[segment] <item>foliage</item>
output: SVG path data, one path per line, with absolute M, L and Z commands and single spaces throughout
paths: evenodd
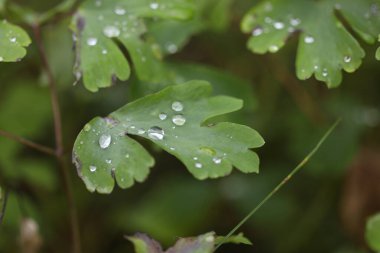
M 366 238 L 369 245 L 371 249 L 377 252 L 380 251 L 380 214 L 379 214 L 371 216 L 367 221 L 366 228 Z
M 256 53 L 276 52 L 283 47 L 288 37 L 299 30 L 300 34 L 296 65 L 297 76 L 302 80 L 308 79 L 314 74 L 316 79 L 324 82 L 330 87 L 337 87 L 342 81 L 342 69 L 348 72 L 353 72 L 360 66 L 365 53 L 356 39 L 348 30 L 352 30 L 367 43 L 374 43 L 380 33 L 380 17 L 379 2 L 371 0 L 357 1 L 324 0 L 320 1 L 313 1 L 276 0 L 272 1 L 266 1 L 252 8 L 246 15 L 242 22 L 242 30 L 252 35 L 247 44 L 249 49 Z
M 259 161 L 257 155 L 248 149 L 259 147 L 264 143 L 259 134 L 249 127 L 225 122 L 215 124 L 210 119 L 216 116 L 237 110 L 242 107 L 242 101 L 232 98 L 223 96 L 207 97 L 211 92 L 210 84 L 199 81 L 195 81 L 184 84 L 169 87 L 158 93 L 144 97 L 121 108 L 105 118 L 95 118 L 86 125 L 75 142 L 73 158 L 81 177 L 90 191 L 96 190 L 101 193 L 110 193 L 114 185 L 114 178 L 121 188 L 126 188 L 132 186 L 134 179 L 140 182 L 145 179 L 148 173 L 148 168 L 153 165 L 153 160 L 139 144 L 127 135 L 137 135 L 149 139 L 166 151 L 179 158 L 196 178 L 201 179 L 221 177 L 230 173 L 233 165 L 243 172 L 258 172 Z
M 0 22 L 0 62 L 13 62 L 18 61 L 26 55 L 26 51 L 25 47 L 29 46 L 31 40 L 28 35 L 23 29 L 4 20 Z

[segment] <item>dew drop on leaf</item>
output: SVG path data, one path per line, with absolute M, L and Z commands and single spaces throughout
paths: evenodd
M 141 135 L 144 134 L 145 134 L 146 131 L 144 129 L 140 129 L 136 132 Z
M 92 38 L 88 38 L 87 41 L 87 45 L 91 46 L 95 46 L 96 45 L 98 40 L 96 39 L 98 38 L 90 37 Z
M 202 168 L 204 166 L 200 163 L 195 163 L 195 167 L 198 168 Z
M 172 121 L 175 125 L 180 126 L 184 125 L 186 121 L 186 118 L 182 115 L 175 115 L 174 117 L 173 115 Z
M 106 26 L 103 30 L 104 35 L 109 38 L 118 37 L 120 35 L 120 31 L 117 27 L 113 26 Z
M 112 138 L 111 137 L 109 134 L 104 134 L 100 136 L 99 141 L 99 146 L 103 149 L 105 149 L 109 147 L 111 143 Z
M 167 118 L 167 114 L 165 113 L 160 113 L 159 116 L 160 121 L 161 120 L 165 120 Z
M 349 56 L 345 56 L 344 58 L 344 62 L 347 63 L 351 62 L 351 57 Z
M 148 131 L 148 137 L 152 139 L 153 140 L 161 140 L 163 139 L 165 134 L 164 135 L 164 130 L 161 128 L 157 126 L 155 126 L 151 127 Z
M 111 159 L 107 159 L 105 162 L 108 164 L 111 164 L 112 162 L 112 160 Z
M 16 37 L 12 37 L 11 39 L 10 37 L 10 42 L 15 43 L 16 41 Z
M 86 124 L 84 127 L 84 131 L 87 132 L 91 130 L 91 125 L 90 124 Z
M 314 43 L 315 39 L 314 41 L 314 37 L 307 35 L 309 36 L 305 36 L 304 41 L 305 43 L 309 44 Z
M 293 18 L 290 20 L 290 24 L 293 26 L 298 26 L 301 22 L 302 21 L 298 18 Z
M 277 52 L 279 49 L 279 47 L 275 45 L 271 45 L 270 47 L 269 45 L 269 51 L 273 53 Z
M 275 29 L 280 30 L 284 28 L 284 23 L 280 22 L 274 22 L 273 26 L 274 26 Z
M 259 36 L 263 33 L 263 29 L 260 27 L 256 27 L 252 32 L 252 36 Z
M 124 8 L 117 6 L 119 7 L 116 7 L 114 11 L 115 13 L 115 14 L 119 15 L 123 15 L 126 14 L 126 10 Z
M 222 159 L 218 157 L 214 157 L 213 160 L 214 163 L 216 164 L 220 164 L 222 160 Z
M 184 107 L 182 103 L 178 101 L 174 101 L 176 102 L 173 102 L 171 107 L 172 107 L 173 110 L 178 112 L 183 110 Z
M 173 54 L 177 52 L 178 50 L 178 49 L 177 45 L 173 44 L 174 43 L 169 43 L 166 47 L 167 51 L 171 54 Z
M 89 167 L 90 172 L 95 172 L 97 169 L 97 167 L 92 165 Z
M 323 69 L 322 74 L 323 77 L 327 77 L 328 75 L 327 69 Z
M 153 10 L 154 10 L 158 9 L 159 5 L 157 2 L 153 2 L 150 4 L 150 8 Z

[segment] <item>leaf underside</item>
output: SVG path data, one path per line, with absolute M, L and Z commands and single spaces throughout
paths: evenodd
M 0 21 L 0 62 L 15 62 L 21 60 L 26 54 L 26 47 L 30 45 L 31 41 L 27 33 L 21 28 L 8 22 L 5 20 Z
M 262 146 L 264 142 L 260 135 L 254 130 L 246 126 L 225 122 L 210 124 L 213 117 L 235 111 L 242 107 L 242 100 L 224 96 L 217 96 L 209 97 L 211 93 L 211 85 L 203 81 L 192 81 L 181 85 L 171 86 L 157 93 L 144 97 L 126 105 L 104 118 L 97 117 L 90 121 L 80 133 L 74 145 L 73 160 L 76 165 L 80 176 L 90 191 L 97 191 L 101 193 L 110 193 L 114 186 L 114 180 L 122 188 L 130 187 L 134 181 L 140 182 L 145 179 L 154 163 L 153 159 L 145 149 L 136 141 L 129 136 L 133 135 L 143 137 L 153 142 L 164 150 L 178 158 L 197 179 L 215 178 L 225 176 L 231 173 L 233 166 L 245 173 L 258 172 L 259 162 L 257 154 L 249 149 Z M 174 106 L 178 101 L 181 106 L 180 110 Z M 204 124 L 207 119 L 207 125 Z
M 262 54 L 268 52 L 276 52 L 284 46 L 288 37 L 296 32 L 300 32 L 296 64 L 297 77 L 302 80 L 309 79 L 313 74 L 316 79 L 325 82 L 328 87 L 337 87 L 342 81 L 342 69 L 348 72 L 353 72 L 360 66 L 365 53 L 355 37 L 350 31 L 352 31 L 363 40 L 368 43 L 374 43 L 380 34 L 380 0 L 323 0 L 319 1 L 301 0 L 274 0 L 263 2 L 250 10 L 244 18 L 241 25 L 244 32 L 251 33 L 247 46 L 252 52 Z
M 81 6 L 75 15 L 71 27 L 75 34 L 76 53 L 77 57 L 75 69 L 75 74 L 78 80 L 83 76 L 83 82 L 85 87 L 89 90 L 94 92 L 101 88 L 111 86 L 116 79 L 127 80 L 130 75 L 130 65 L 120 46 L 127 49 L 130 58 L 133 63 L 137 76 L 142 80 L 156 82 L 168 79 L 168 74 L 161 63 L 162 54 L 160 46 L 153 41 L 141 38 L 148 31 L 144 19 L 162 20 L 185 20 L 191 18 L 194 7 L 191 0 L 162 0 L 157 2 L 149 0 L 130 1 L 128 0 L 109 0 L 105 1 L 97 0 L 86 0 Z

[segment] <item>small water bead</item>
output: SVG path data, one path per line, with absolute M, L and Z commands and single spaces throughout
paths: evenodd
M 84 127 L 84 131 L 87 132 L 91 130 L 91 125 L 90 124 L 86 124 Z
M 139 129 L 137 133 L 141 135 L 144 134 L 145 134 L 146 131 L 143 129 Z
M 182 103 L 178 101 L 174 101 L 176 102 L 173 102 L 171 107 L 172 107 L 173 110 L 178 112 L 182 111 L 184 107 Z
M 167 114 L 165 113 L 160 113 L 159 116 L 160 121 L 161 120 L 165 120 L 167 118 Z
M 4 61 L 4 58 L 0 56 L 0 62 Z
M 323 77 L 327 77 L 328 75 L 327 69 L 323 69 L 322 74 Z
M 222 161 L 222 159 L 218 157 L 215 157 L 212 159 L 215 164 L 220 164 Z
M 176 149 L 174 147 L 170 147 L 170 150 L 174 151 Z
M 111 164 L 112 162 L 112 160 L 111 159 L 107 159 L 105 162 L 108 164 Z
M 176 115 L 172 117 L 172 121 L 175 125 L 179 126 L 183 126 L 186 122 L 186 118 L 182 115 Z
M 104 134 L 100 136 L 99 141 L 99 146 L 103 149 L 105 149 L 109 147 L 111 143 L 112 137 L 111 139 L 111 135 L 107 134 Z
M 279 30 L 283 29 L 285 25 L 283 24 L 285 23 L 279 22 L 274 22 L 273 25 L 275 29 Z
M 252 32 L 252 36 L 259 36 L 263 33 L 263 29 L 260 27 L 256 27 Z
M 196 160 L 194 161 L 198 160 L 198 157 L 193 157 L 193 160 Z
M 114 14 L 121 15 L 125 15 L 126 14 L 126 10 L 123 8 L 119 6 L 117 7 L 116 7 L 114 11 L 116 13 Z
M 172 54 L 176 53 L 178 50 L 178 49 L 177 45 L 176 45 L 172 43 L 171 43 L 167 45 L 166 48 L 169 53 Z
M 99 0 L 98 0 L 95 2 L 95 6 L 100 7 L 102 4 L 103 3 Z
M 92 165 L 89 167 L 90 172 L 95 172 L 97 169 L 97 167 Z
M 270 47 L 269 45 L 269 51 L 273 53 L 277 52 L 279 49 L 279 47 L 275 45 L 271 45 Z
M 157 2 L 153 2 L 150 4 L 150 8 L 153 10 L 155 10 L 159 8 L 159 4 Z
M 344 58 L 344 62 L 347 63 L 351 62 L 351 59 L 353 59 L 349 56 L 345 56 Z
M 198 168 L 202 168 L 204 166 L 200 163 L 195 163 L 195 167 Z
M 115 26 L 106 26 L 103 30 L 104 35 L 109 38 L 118 37 L 120 34 L 120 29 Z
M 315 40 L 314 37 L 307 35 L 309 36 L 305 36 L 304 41 L 305 43 L 309 44 L 314 43 Z
M 107 54 L 109 52 L 105 49 L 103 49 L 102 52 L 103 55 Z
M 91 46 L 95 46 L 96 45 L 98 41 L 97 38 L 91 37 L 92 38 L 88 38 L 87 41 L 87 45 Z
M 293 26 L 298 26 L 301 22 L 302 21 L 298 18 L 293 18 L 290 20 L 290 24 Z
M 151 127 L 148 131 L 148 137 L 152 139 L 153 140 L 163 140 L 165 134 L 163 129 L 157 126 L 155 126 Z
M 269 23 L 268 24 L 272 22 L 272 19 L 269 17 L 265 17 L 264 19 L 265 23 Z
M 10 37 L 10 42 L 15 43 L 17 39 L 15 38 L 17 37 L 12 37 L 11 39 Z
M 130 156 L 128 153 L 124 156 L 127 158 L 131 157 Z

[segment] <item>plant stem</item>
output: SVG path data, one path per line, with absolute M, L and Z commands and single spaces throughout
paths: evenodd
M 24 145 L 41 152 L 46 154 L 55 156 L 56 154 L 55 150 L 51 148 L 45 146 L 28 140 L 21 137 L 8 132 L 0 129 L 0 135 L 4 137 L 15 141 L 19 143 Z
M 9 193 L 7 189 L 4 189 L 4 199 L 2 204 L 2 208 L 0 212 L 0 225 L 1 225 L 5 214 L 8 198 Z
M 229 237 L 233 235 L 243 224 L 247 222 L 247 220 L 253 216 L 268 200 L 274 195 L 303 167 L 318 150 L 325 141 L 327 138 L 333 131 L 337 126 L 340 123 L 341 119 L 338 119 L 328 130 L 322 137 L 316 145 L 302 161 L 283 179 L 265 198 L 247 215 L 228 233 L 220 243 L 216 246 L 215 251 L 223 244 L 227 241 Z
M 53 113 L 54 123 L 54 128 L 56 147 L 55 151 L 60 170 L 62 175 L 64 188 L 68 204 L 69 213 L 70 219 L 70 224 L 73 247 L 72 252 L 77 253 L 81 252 L 80 238 L 78 218 L 75 203 L 71 186 L 70 176 L 68 172 L 69 167 L 67 165 L 64 156 L 63 136 L 62 129 L 62 124 L 60 108 L 58 98 L 57 86 L 55 80 L 54 76 L 49 64 L 45 50 L 42 40 L 41 33 L 40 24 L 36 24 L 32 26 L 32 28 L 35 36 L 36 42 L 43 66 L 47 74 L 49 83 L 51 102 L 52 109 Z

